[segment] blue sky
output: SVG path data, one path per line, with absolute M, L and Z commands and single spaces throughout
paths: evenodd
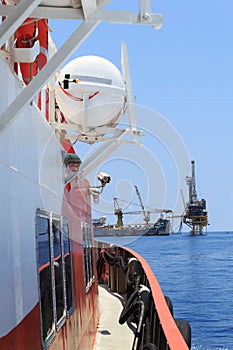
M 233 93 L 233 0 L 177 1 L 160 0 L 152 2 L 153 12 L 163 14 L 163 27 L 159 30 L 154 30 L 150 27 L 117 25 L 102 23 L 81 46 L 73 57 L 93 54 L 107 58 L 120 68 L 120 42 L 127 42 L 133 91 L 136 96 L 136 104 L 157 112 L 173 126 L 186 146 L 191 158 L 196 161 L 196 171 L 198 196 L 206 198 L 210 224 L 209 230 L 233 230 L 233 168 L 231 156 L 233 143 L 232 133 Z M 148 188 L 148 168 L 144 174 L 141 164 L 138 168 L 135 160 L 132 169 L 126 164 L 130 160 L 131 154 L 117 162 L 106 161 L 101 170 L 111 173 L 113 180 L 102 196 L 111 204 L 114 196 L 129 198 L 138 203 L 132 185 L 137 184 L 140 189 L 145 205 L 156 207 L 162 204 L 167 207 L 173 207 L 179 187 L 179 181 L 174 179 L 175 166 L 165 147 L 153 137 L 152 141 L 149 136 L 145 138 L 146 151 L 158 159 L 159 170 L 153 169 L 154 174 L 152 182 Z M 53 39 L 58 47 L 78 25 L 74 22 L 67 22 L 66 27 L 58 21 L 50 21 Z M 118 1 L 111 2 L 108 8 L 129 9 L 137 12 L 138 1 Z M 148 202 L 148 190 L 156 197 L 163 198 L 155 203 Z M 166 197 L 159 194 L 165 187 Z M 108 219 L 112 222 L 116 220 L 113 215 Z M 127 205 L 127 210 L 138 209 Z M 140 121 L 141 128 L 143 121 L 143 117 Z

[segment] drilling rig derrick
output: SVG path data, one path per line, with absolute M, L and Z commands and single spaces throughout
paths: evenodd
M 206 200 L 204 199 L 198 200 L 197 197 L 196 187 L 195 172 L 195 161 L 192 160 L 191 163 L 192 170 L 192 174 L 191 177 L 186 177 L 186 181 L 188 186 L 189 186 L 189 201 L 186 206 L 185 213 L 183 217 L 183 221 L 186 225 L 190 227 L 191 231 L 190 230 L 190 235 L 195 235 L 197 234 L 202 235 L 203 233 L 203 228 L 207 226 L 208 224 L 208 216 L 206 208 Z

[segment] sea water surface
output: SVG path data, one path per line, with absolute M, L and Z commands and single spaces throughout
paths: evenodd
M 156 236 L 127 238 L 128 243 L 126 245 L 138 253 L 146 259 L 156 276 L 165 295 L 169 296 L 173 302 L 174 314 L 174 318 L 179 319 L 184 319 L 190 322 L 192 333 L 192 350 L 233 350 L 233 232 L 214 232 L 201 236 L 191 236 L 187 234 L 164 236 Z M 113 243 L 124 245 L 126 243 L 119 237 Z

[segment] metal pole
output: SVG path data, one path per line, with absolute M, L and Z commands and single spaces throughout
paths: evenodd
M 57 70 L 62 64 L 82 43 L 91 32 L 95 29 L 99 22 L 95 21 L 84 21 L 75 31 L 70 37 L 63 45 L 60 49 L 50 60 L 45 66 L 22 91 L 8 107 L 0 116 L 0 131 L 2 131 L 12 122 L 15 117 L 23 108 L 30 100 L 31 102 L 33 98 L 41 89 L 51 78 Z

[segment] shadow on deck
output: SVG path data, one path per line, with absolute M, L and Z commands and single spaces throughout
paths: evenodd
M 100 316 L 100 320 L 97 333 L 96 341 L 93 350 L 117 350 L 122 349 L 123 350 L 131 349 L 132 347 L 134 336 L 133 332 L 126 323 L 124 325 L 120 325 L 118 321 L 121 312 L 123 307 L 122 304 L 123 298 L 119 294 L 109 291 L 107 285 L 99 285 L 99 298 Z

